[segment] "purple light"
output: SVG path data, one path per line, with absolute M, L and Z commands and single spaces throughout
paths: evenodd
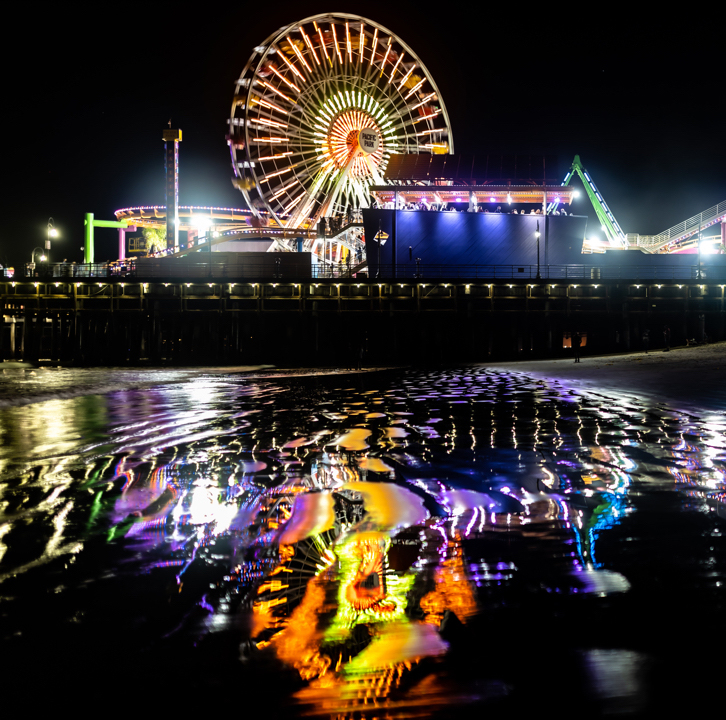
M 489 201 L 493 203 L 494 201 L 495 203 L 495 198 L 494 196 L 490 196 Z

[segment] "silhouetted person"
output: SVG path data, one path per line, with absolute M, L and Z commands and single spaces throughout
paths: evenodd
M 572 345 L 575 357 L 575 361 L 573 362 L 580 363 L 580 358 L 581 336 L 579 332 L 577 332 L 572 335 Z
M 646 354 L 648 353 L 649 345 L 649 331 L 647 330 L 646 329 L 643 335 L 643 347 Z
M 664 341 L 665 351 L 669 351 L 670 348 L 671 334 L 670 328 L 666 325 L 663 329 L 663 335 Z

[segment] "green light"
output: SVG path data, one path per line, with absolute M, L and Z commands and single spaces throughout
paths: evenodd
M 399 575 L 385 570 L 385 558 L 391 542 L 389 537 L 375 533 L 355 534 L 341 544 L 333 547 L 339 563 L 338 611 L 325 634 L 325 642 L 340 642 L 346 639 L 356 625 L 363 623 L 385 623 L 406 621 L 405 611 L 407 604 L 407 596 L 415 579 L 415 575 Z M 381 591 L 381 599 L 373 603 L 370 608 L 360 610 L 355 608 L 349 599 L 349 595 L 363 564 L 363 556 L 378 544 L 384 567 L 380 580 L 386 586 Z

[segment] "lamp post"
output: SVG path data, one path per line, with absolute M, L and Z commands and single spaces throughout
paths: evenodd
M 53 217 L 49 217 L 47 224 L 47 234 L 45 244 L 45 260 L 50 262 L 51 238 L 58 238 L 58 232 L 54 225 Z
M 43 248 L 39 247 L 35 247 L 31 253 L 31 260 L 29 266 L 30 273 L 33 274 L 35 270 L 36 253 L 39 252 L 41 253 L 39 257 L 40 263 L 45 262 L 46 257 L 43 253 Z
M 537 227 L 535 235 L 536 236 L 537 252 L 537 268 L 536 279 L 541 279 L 540 270 L 540 236 L 541 234 L 539 228 L 539 221 L 537 221 Z

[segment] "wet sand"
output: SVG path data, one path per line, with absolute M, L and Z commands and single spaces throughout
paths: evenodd
M 485 363 L 482 367 L 526 373 L 538 378 L 557 379 L 576 388 L 630 393 L 680 409 L 694 411 L 705 410 L 726 412 L 726 342 L 720 342 L 702 346 L 673 348 L 668 352 L 658 349 L 646 353 L 642 352 L 594 357 L 583 356 L 580 363 L 567 359 L 497 363 Z

